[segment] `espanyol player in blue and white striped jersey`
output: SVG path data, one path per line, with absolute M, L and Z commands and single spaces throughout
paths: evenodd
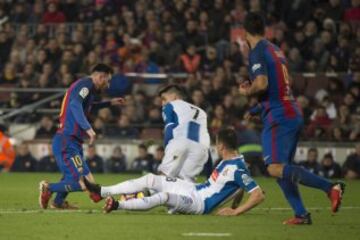
M 176 212 L 194 214 L 209 214 L 217 207 L 231 198 L 238 190 L 243 189 L 247 191 L 250 195 L 246 202 L 235 209 L 231 208 L 222 208 L 216 214 L 226 216 L 239 215 L 253 208 L 264 200 L 263 191 L 251 177 L 248 170 L 245 165 L 243 156 L 238 154 L 237 150 L 237 139 L 236 132 L 232 129 L 223 129 L 218 133 L 216 146 L 219 154 L 223 159 L 216 168 L 209 179 L 204 184 L 197 184 L 179 179 L 156 175 L 152 174 L 148 174 L 140 178 L 120 183 L 112 186 L 104 187 L 91 183 L 84 179 L 84 183 L 90 192 L 103 198 L 106 197 L 105 212 L 110 212 L 117 209 L 136 210 L 147 210 L 160 205 L 164 205 L 172 209 Z M 127 194 L 143 191 L 149 189 L 157 193 L 141 199 L 132 199 L 125 201 L 117 201 L 110 195 Z
M 210 143 L 210 138 L 207 126 L 207 115 L 204 110 L 183 100 L 184 92 L 182 88 L 177 85 L 170 85 L 160 90 L 159 95 L 161 97 L 163 108 L 163 118 L 165 123 L 164 134 L 165 155 L 161 164 L 159 167 L 159 172 L 169 177 L 175 178 L 176 177 L 189 181 L 194 181 L 195 176 L 201 172 L 205 163 L 207 162 L 208 158 Z

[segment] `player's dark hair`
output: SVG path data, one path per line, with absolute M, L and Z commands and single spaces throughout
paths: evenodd
M 98 72 L 100 72 L 108 74 L 113 74 L 113 69 L 109 66 L 105 64 L 101 63 L 98 64 L 92 69 L 91 73 Z
M 265 21 L 262 15 L 258 13 L 254 12 L 249 12 L 251 13 L 248 13 L 244 21 L 244 29 L 252 35 L 257 35 L 264 36 L 265 30 Z
M 138 148 L 143 149 L 146 151 L 147 151 L 147 146 L 144 144 L 140 144 L 139 143 Z
M 217 142 L 220 143 L 224 144 L 227 149 L 232 150 L 237 150 L 238 148 L 238 144 L 236 131 L 232 128 L 226 127 L 228 128 L 223 128 L 218 132 L 217 137 Z
M 185 98 L 187 94 L 186 95 L 186 90 L 182 87 L 178 85 L 174 84 L 171 84 L 166 86 L 159 91 L 158 96 L 160 96 L 165 93 L 175 93 L 180 96 L 180 97 Z
M 309 148 L 308 153 L 313 152 L 319 153 L 318 152 L 317 148 Z

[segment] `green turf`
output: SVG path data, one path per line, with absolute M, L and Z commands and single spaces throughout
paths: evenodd
M 51 210 L 38 210 L 37 200 L 38 196 L 38 182 L 43 179 L 54 181 L 61 177 L 57 174 L 0 174 L 0 240 L 15 239 L 34 239 L 38 240 L 65 239 L 87 240 L 92 239 L 119 239 L 123 240 L 132 239 L 220 239 L 220 237 L 197 237 L 183 236 L 184 233 L 230 233 L 230 237 L 221 237 L 221 239 L 319 239 L 360 239 L 360 181 L 348 182 L 343 207 L 356 207 L 352 209 L 346 208 L 342 209 L 337 215 L 332 216 L 328 208 L 329 202 L 323 193 L 312 189 L 302 188 L 303 198 L 307 207 L 319 207 L 320 209 L 312 210 L 313 226 L 298 226 L 294 227 L 284 226 L 280 222 L 293 214 L 289 210 L 269 209 L 274 208 L 288 207 L 274 180 L 262 178 L 256 179 L 266 192 L 266 201 L 255 210 L 247 214 L 236 217 L 173 215 L 167 215 L 163 208 L 157 208 L 149 212 L 127 212 L 121 211 L 105 215 L 100 212 L 101 204 L 94 204 L 89 201 L 85 193 L 74 193 L 69 196 L 69 200 L 81 206 L 82 212 L 58 212 Z M 97 181 L 106 184 L 112 184 L 133 177 L 129 175 L 96 175 Z

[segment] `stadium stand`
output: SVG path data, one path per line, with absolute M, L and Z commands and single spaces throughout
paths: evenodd
M 103 62 L 112 65 L 116 73 L 112 81 L 109 95 L 126 96 L 127 103 L 126 107 L 115 107 L 97 112 L 91 118 L 101 139 L 115 138 L 128 139 L 161 139 L 161 103 L 155 92 L 161 84 L 169 82 L 182 82 L 189 92 L 189 98 L 209 113 L 209 125 L 212 135 L 224 124 L 234 125 L 238 131 L 240 140 L 245 138 L 241 135 L 249 124 L 241 120 L 246 109 L 257 101 L 253 98 L 249 102 L 238 94 L 238 84 L 248 79 L 247 68 L 247 50 L 243 35 L 242 23 L 248 11 L 261 11 L 268 22 L 266 36 L 282 48 L 288 58 L 293 80 L 294 92 L 304 113 L 306 126 L 302 137 L 302 141 L 345 142 L 353 143 L 360 140 L 360 11 L 359 0 L 300 0 L 296 1 L 274 0 L 267 1 L 257 0 L 215 0 L 211 1 L 189 0 L 154 1 L 146 0 L 86 0 L 82 1 L 34 0 L 29 1 L 1 1 L 0 6 L 0 103 L 1 119 L 5 124 L 12 123 L 9 134 L 27 140 L 36 139 L 36 129 L 42 127 L 42 138 L 53 128 L 48 122 L 49 116 L 55 123 L 63 92 L 73 81 L 87 73 L 96 63 Z M 32 105 L 27 109 L 15 112 L 27 105 Z M 252 134 L 259 135 L 256 125 Z

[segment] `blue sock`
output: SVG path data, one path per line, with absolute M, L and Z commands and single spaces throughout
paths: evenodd
M 287 200 L 291 206 L 294 211 L 296 216 L 302 216 L 306 214 L 307 212 L 303 204 L 298 188 L 297 184 L 290 181 L 282 178 L 278 178 L 277 181 L 278 184 L 282 190 Z
M 305 169 L 301 167 L 293 165 L 285 165 L 283 171 L 283 178 L 288 180 L 294 183 L 299 183 L 306 186 L 314 188 L 320 189 L 327 193 L 331 190 L 332 186 L 332 182 L 331 182 L 324 178 L 316 175 Z
M 58 192 L 56 195 L 55 200 L 54 198 L 54 203 L 59 206 L 61 206 L 63 203 L 68 194 L 68 192 Z
M 49 190 L 52 192 L 58 192 L 56 193 L 63 192 L 71 192 L 82 191 L 81 187 L 79 183 L 74 181 L 60 181 L 62 182 L 54 183 L 49 184 Z

